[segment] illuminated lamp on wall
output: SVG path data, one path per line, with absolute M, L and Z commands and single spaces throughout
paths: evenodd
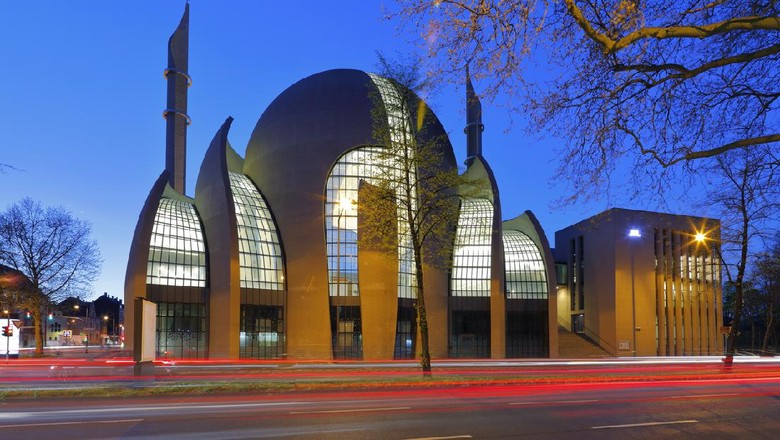
M 629 230 L 628 236 L 633 238 L 637 238 L 641 237 L 641 232 L 639 229 L 633 228 Z

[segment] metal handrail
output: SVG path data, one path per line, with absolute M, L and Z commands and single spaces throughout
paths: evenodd
M 558 325 L 566 329 L 572 333 L 580 335 L 584 335 L 584 338 L 588 339 L 595 344 L 606 351 L 614 355 L 617 355 L 618 351 L 616 348 L 606 341 L 597 336 L 597 333 L 588 327 L 583 324 L 583 333 L 575 332 L 571 332 L 570 328 L 570 324 L 565 321 L 559 316 L 557 315 Z

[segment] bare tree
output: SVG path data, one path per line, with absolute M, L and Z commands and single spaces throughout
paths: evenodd
M 431 266 L 443 267 L 451 262 L 452 232 L 458 216 L 458 186 L 462 180 L 452 160 L 445 157 L 450 149 L 445 132 L 434 127 L 435 117 L 418 96 L 430 90 L 432 85 L 429 78 L 422 75 L 420 60 L 392 62 L 379 53 L 380 77 L 375 78 L 380 92 L 371 97 L 375 104 L 373 117 L 375 126 L 374 137 L 379 146 L 370 157 L 370 161 L 379 165 L 373 178 L 365 182 L 360 193 L 359 208 L 365 223 L 361 239 L 393 253 L 398 248 L 399 258 L 413 264 L 413 279 L 419 341 L 420 363 L 425 376 L 431 375 L 431 360 L 429 348 L 428 323 L 425 301 L 425 268 Z
M 780 169 L 777 158 L 768 146 L 749 148 L 745 147 L 740 149 L 722 153 L 715 158 L 715 165 L 707 170 L 706 178 L 711 179 L 709 186 L 708 203 L 719 210 L 722 226 L 721 237 L 722 243 L 713 245 L 721 256 L 729 286 L 734 289 L 733 305 L 731 312 L 731 328 L 726 349 L 727 360 L 734 354 L 745 301 L 746 275 L 749 263 L 754 256 L 756 243 L 771 236 L 780 211 Z
M 91 230 L 89 223 L 75 218 L 67 211 L 59 207 L 46 207 L 26 197 L 0 214 L 0 262 L 19 271 L 29 279 L 29 286 L 21 292 L 21 305 L 31 311 L 35 323 L 36 355 L 42 355 L 45 330 L 43 319 L 45 308 L 70 295 L 77 295 L 88 289 L 92 281 L 98 276 L 102 262 L 96 242 L 90 238 Z
M 769 347 L 770 340 L 776 338 L 775 331 L 776 324 L 775 320 L 778 313 L 778 309 L 777 305 L 780 300 L 780 235 L 775 236 L 773 245 L 769 247 L 769 251 L 761 254 L 758 258 L 753 273 L 753 277 L 760 295 L 764 313 L 765 331 L 763 337 L 761 351 L 766 352 Z
M 569 201 L 603 191 L 618 162 L 632 161 L 635 169 L 648 170 L 647 164 L 659 165 L 643 176 L 659 187 L 670 165 L 686 164 L 745 147 L 767 146 L 779 151 L 778 100 L 780 96 L 780 2 L 753 0 L 692 0 L 671 2 L 658 0 L 397 0 L 401 7 L 388 15 L 418 29 L 438 71 L 459 78 L 461 67 L 469 61 L 474 77 L 483 78 L 487 96 L 495 97 L 500 90 L 509 103 L 523 102 L 536 123 L 532 130 L 557 133 L 565 144 L 560 167 L 578 190 Z

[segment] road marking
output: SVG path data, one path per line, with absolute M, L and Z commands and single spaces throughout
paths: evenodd
M 341 413 L 364 412 L 386 411 L 409 410 L 412 408 L 410 407 L 384 407 L 380 408 L 373 408 L 355 409 L 333 410 L 309 411 L 293 411 L 288 413 L 293 415 L 312 414 L 320 414 Z
M 640 423 L 634 424 L 612 425 L 599 426 L 591 427 L 591 429 L 600 429 L 623 428 L 641 427 L 652 426 L 666 425 L 679 424 L 684 424 L 699 423 L 699 420 L 679 420 L 681 421 L 657 422 Z
M 456 436 L 434 437 L 415 438 L 405 439 L 406 440 L 441 440 L 462 439 L 469 439 L 474 438 L 470 435 L 456 435 Z
M 695 398 L 717 397 L 734 396 L 739 394 L 735 393 L 723 393 L 721 394 L 704 394 L 696 395 L 676 396 L 672 396 L 668 398 L 674 399 Z
M 303 405 L 312 402 L 298 401 L 292 402 L 274 402 L 211 404 L 178 405 L 160 406 L 133 406 L 101 408 L 91 408 L 75 410 L 59 410 L 40 412 L 31 412 L 9 413 L 3 414 L 3 418 L 28 418 L 40 415 L 67 415 L 88 414 L 93 415 L 98 413 L 102 413 L 156 411 L 187 410 L 231 409 L 254 408 L 258 408 L 280 406 Z
M 569 404 L 588 403 L 599 402 L 599 400 L 568 400 L 564 401 L 542 401 L 520 402 L 514 402 L 508 404 L 510 405 L 527 405 L 550 404 Z
M 0 429 L 33 427 L 52 426 L 72 425 L 85 424 L 94 424 L 125 423 L 134 423 L 143 421 L 144 419 L 139 418 L 139 419 L 106 420 L 100 421 L 95 421 L 91 420 L 85 421 L 58 422 L 40 423 L 19 424 L 11 425 L 0 425 Z

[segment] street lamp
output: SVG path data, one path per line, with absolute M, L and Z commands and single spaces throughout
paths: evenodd
M 109 334 L 109 321 L 110 319 L 113 324 L 113 318 L 109 317 L 108 315 L 104 315 L 103 318 L 104 322 L 106 322 L 106 334 L 109 339 L 109 340 L 113 341 L 113 338 L 111 334 Z M 112 334 L 113 332 L 113 327 L 112 329 Z
M 83 326 L 83 333 L 82 342 L 85 347 L 85 353 L 88 353 L 89 345 L 89 330 L 92 326 L 92 322 L 88 322 L 89 307 L 85 307 L 84 319 L 77 316 L 74 316 L 74 319 L 82 322 Z M 79 303 L 72 305 L 75 312 L 75 315 L 77 315 L 80 310 L 80 302 L 82 301 L 78 298 Z

